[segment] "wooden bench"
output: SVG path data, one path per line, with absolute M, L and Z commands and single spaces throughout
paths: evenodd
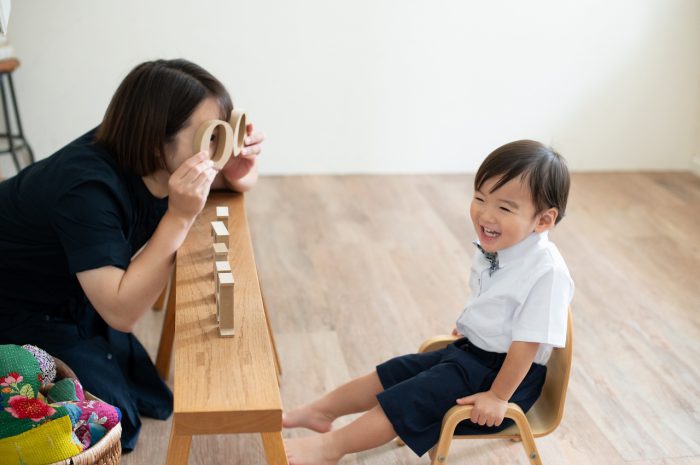
M 162 376 L 167 379 L 171 346 L 174 354 L 174 411 L 166 465 L 187 464 L 192 436 L 209 434 L 260 433 L 268 463 L 286 465 L 287 461 L 281 434 L 282 412 L 274 343 L 261 293 L 246 216 L 243 194 L 217 192 L 212 194 L 177 254 L 174 279 L 170 288 L 168 305 L 156 364 Z M 210 222 L 216 219 L 216 206 L 229 206 L 229 257 L 235 281 L 235 337 L 220 338 L 216 319 L 212 248 Z

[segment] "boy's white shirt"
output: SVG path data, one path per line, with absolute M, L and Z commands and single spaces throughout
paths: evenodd
M 479 348 L 490 352 L 506 353 L 513 341 L 538 342 L 540 346 L 535 357 L 535 363 L 544 365 L 549 358 L 553 347 L 565 347 L 568 307 L 573 297 L 574 285 L 567 267 L 556 246 L 548 240 L 548 231 L 541 233 L 533 233 L 517 244 L 498 252 L 499 269 L 489 276 L 490 263 L 481 251 L 477 251 L 471 267 L 470 284 L 470 298 L 456 324 L 457 330 Z

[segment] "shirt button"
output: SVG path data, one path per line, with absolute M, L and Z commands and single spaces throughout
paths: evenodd
M 109 352 L 106 356 L 107 359 L 110 360 L 113 358 L 112 354 L 110 353 Z

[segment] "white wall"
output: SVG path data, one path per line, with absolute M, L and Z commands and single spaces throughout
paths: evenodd
M 268 136 L 261 165 L 262 173 L 378 173 L 474 171 L 483 157 L 498 145 L 517 138 L 533 138 L 554 144 L 568 159 L 574 170 L 689 169 L 698 149 L 700 121 L 700 0 L 622 0 L 456 1 L 363 0 L 345 1 L 131 0 L 15 0 L 8 35 L 23 65 L 14 76 L 27 134 L 39 157 L 44 157 L 99 122 L 114 90 L 129 70 L 144 59 L 186 57 L 206 67 L 227 85 L 237 105 L 249 110 L 256 125 Z

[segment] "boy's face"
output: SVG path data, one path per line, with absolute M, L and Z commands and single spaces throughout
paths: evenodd
M 542 212 L 536 213 L 528 184 L 519 177 L 514 178 L 495 191 L 491 193 L 492 187 L 499 181 L 500 177 L 493 177 L 485 181 L 479 190 L 475 191 L 470 208 L 470 215 L 481 245 L 488 252 L 496 252 L 510 247 L 518 243 L 534 232 L 541 232 L 553 228 L 558 212 L 554 207 Z

